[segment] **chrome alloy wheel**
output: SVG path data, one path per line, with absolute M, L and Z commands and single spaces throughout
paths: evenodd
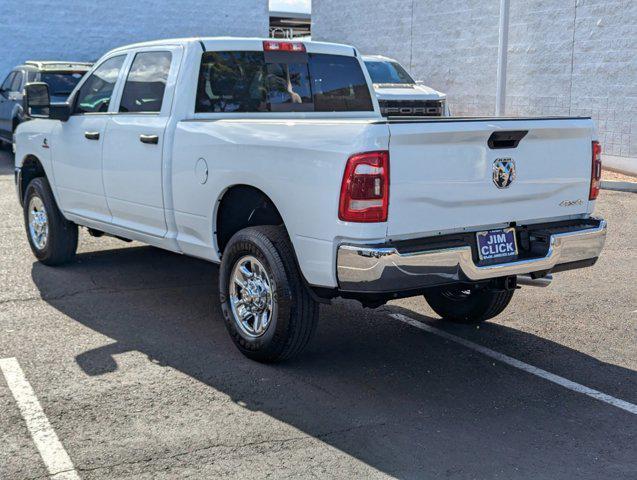
M 29 201 L 28 210 L 28 226 L 31 239 L 35 247 L 39 250 L 43 250 L 47 243 L 49 230 L 47 213 L 41 198 L 37 196 L 33 196 Z
M 252 338 L 260 337 L 265 333 L 276 313 L 276 307 L 272 295 L 272 284 L 269 275 L 262 263 L 253 256 L 248 255 L 241 258 L 236 262 L 231 273 L 229 287 L 230 305 L 235 322 L 244 334 Z

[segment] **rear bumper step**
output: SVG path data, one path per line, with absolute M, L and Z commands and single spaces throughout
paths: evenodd
M 450 283 L 481 281 L 504 276 L 523 275 L 539 272 L 545 274 L 554 269 L 563 271 L 568 263 L 574 267 L 583 261 L 590 260 L 594 261 L 600 254 L 604 246 L 607 228 L 606 220 L 592 218 L 588 225 L 565 232 L 557 227 L 555 233 L 549 233 L 548 248 L 544 256 L 491 265 L 477 265 L 474 261 L 471 245 L 457 246 L 418 251 L 401 252 L 394 246 L 381 246 L 341 245 L 338 250 L 337 261 L 337 274 L 340 290 L 350 292 L 373 293 L 385 293 L 412 290 Z M 562 264 L 563 268 L 555 268 Z

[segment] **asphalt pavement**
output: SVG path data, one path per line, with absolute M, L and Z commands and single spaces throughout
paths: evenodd
M 340 300 L 322 308 L 317 335 L 302 357 L 272 367 L 248 361 L 235 349 L 223 325 L 217 301 L 217 266 L 206 262 L 111 238 L 94 239 L 82 231 L 78 258 L 70 265 L 52 269 L 36 262 L 29 249 L 13 184 L 12 160 L 8 152 L 0 152 L 0 361 L 9 359 L 22 370 L 23 378 L 0 373 L 0 479 L 49 478 L 117 479 L 304 478 L 585 479 L 637 479 L 637 415 L 608 402 L 484 354 L 483 347 L 633 406 L 637 404 L 637 194 L 603 190 L 596 211 L 610 222 L 607 246 L 600 261 L 593 268 L 557 274 L 550 288 L 523 287 L 503 314 L 480 328 L 441 323 L 421 298 L 399 300 L 377 310 L 362 309 L 356 302 Z M 72 463 L 63 471 L 51 471 L 47 456 L 57 444 Z M 416 326 L 433 326 L 447 336 L 432 333 Z

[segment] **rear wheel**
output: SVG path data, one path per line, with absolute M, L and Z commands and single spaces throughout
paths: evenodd
M 285 228 L 276 226 L 261 226 L 242 229 L 231 238 L 224 252 L 220 269 L 220 301 L 227 329 L 239 350 L 247 357 L 262 362 L 275 362 L 288 359 L 300 353 L 310 340 L 315 330 L 318 316 L 318 304 L 314 301 L 303 282 Z
M 69 262 L 74 256 L 77 248 L 78 238 L 78 229 L 77 225 L 65 219 L 57 206 L 48 182 L 45 177 L 39 177 L 32 180 L 27 187 L 25 194 L 24 207 L 24 219 L 27 236 L 31 249 L 38 260 L 47 265 L 59 265 Z
M 431 308 L 445 320 L 458 323 L 475 324 L 488 320 L 502 313 L 511 301 L 514 290 L 494 290 L 483 288 L 477 285 L 448 286 L 429 291 L 424 296 Z

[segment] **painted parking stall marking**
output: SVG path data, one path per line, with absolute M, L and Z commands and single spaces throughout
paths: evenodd
M 52 480 L 79 480 L 80 478 L 69 456 L 52 427 L 23 371 L 15 358 L 0 359 L 0 369 L 4 375 L 8 386 L 17 404 L 28 429 Z
M 402 322 L 456 343 L 501 362 L 561 386 L 575 392 L 583 394 L 621 409 L 633 414 L 637 415 L 637 405 L 625 401 L 596 390 L 577 383 L 506 355 L 449 333 L 407 316 L 399 313 L 393 313 L 388 315 Z

